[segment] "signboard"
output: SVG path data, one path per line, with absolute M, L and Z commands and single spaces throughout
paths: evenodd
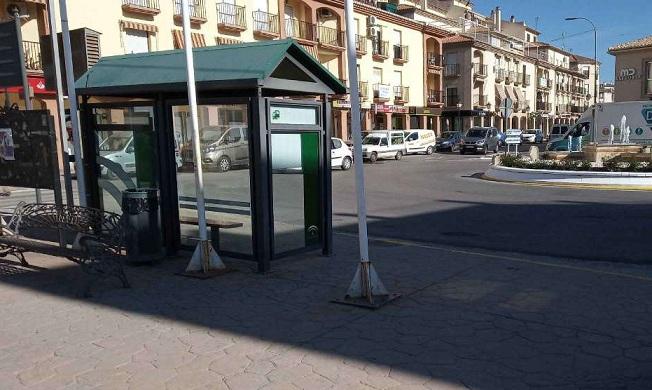
M 302 106 L 286 105 L 272 104 L 269 109 L 270 121 L 273 124 L 307 125 L 319 125 L 319 120 L 318 107 L 314 106 Z
M 409 107 L 403 106 L 385 105 L 374 104 L 372 107 L 376 113 L 401 113 L 405 114 L 409 113 Z
M 382 84 L 378 84 L 378 94 L 377 98 L 382 99 L 391 99 L 392 91 L 392 90 L 391 86 Z
M 625 68 L 621 69 L 617 77 L 616 78 L 617 81 L 634 80 L 641 79 L 641 75 L 639 74 L 635 68 Z
M 45 82 L 45 78 L 40 76 L 28 76 L 28 83 L 31 89 L 35 95 L 56 95 L 56 91 L 51 90 L 47 89 L 46 83 Z M 8 88 L 8 93 L 15 93 L 23 95 L 23 86 L 18 87 L 14 87 Z
M 22 75 L 23 69 L 22 62 L 20 58 L 20 44 L 15 22 L 11 21 L 0 23 L 0 58 L 2 62 L 0 66 L 0 87 L 10 87 L 22 85 Z
M 520 130 L 515 129 L 511 130 L 507 130 L 506 133 L 506 137 L 505 141 L 507 145 L 511 144 L 513 145 L 515 144 L 517 145 L 521 143 L 521 139 L 522 131 Z

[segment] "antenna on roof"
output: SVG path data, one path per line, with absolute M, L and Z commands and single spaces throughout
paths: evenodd
M 539 30 L 538 26 L 539 22 L 539 16 L 536 16 L 535 19 L 535 30 L 539 31 L 537 30 Z

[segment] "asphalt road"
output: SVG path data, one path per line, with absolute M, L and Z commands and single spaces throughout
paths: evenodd
M 459 248 L 510 251 L 518 254 L 549 255 L 566 258 L 637 263 L 652 263 L 652 254 L 647 240 L 652 220 L 652 194 L 645 192 L 612 191 L 530 186 L 489 182 L 478 178 L 491 162 L 490 157 L 444 153 L 431 156 L 407 156 L 401 161 L 388 160 L 374 164 L 365 164 L 370 236 L 397 238 L 427 243 L 454 246 Z M 356 232 L 354 174 L 350 172 L 334 172 L 334 226 L 337 231 Z

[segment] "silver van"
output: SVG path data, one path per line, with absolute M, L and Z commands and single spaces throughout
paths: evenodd
M 208 168 L 216 168 L 222 172 L 226 172 L 235 166 L 247 166 L 249 162 L 248 132 L 246 127 L 230 127 L 226 129 L 222 127 L 210 127 L 204 128 L 201 136 L 202 156 L 202 162 Z

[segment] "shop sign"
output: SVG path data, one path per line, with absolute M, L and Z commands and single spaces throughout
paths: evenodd
M 370 110 L 372 106 L 373 105 L 369 102 L 362 102 L 361 105 L 361 109 L 365 109 Z
M 309 125 L 319 125 L 318 116 L 318 108 L 313 106 L 301 106 L 279 105 L 272 104 L 274 105 L 270 105 L 270 122 L 273 124 Z
M 378 84 L 378 98 L 381 99 L 389 99 L 391 98 L 392 90 L 391 86 L 382 84 Z
M 640 75 L 635 68 L 624 68 L 622 69 L 621 69 L 619 74 L 617 78 L 616 77 L 617 81 L 634 80 L 641 79 L 641 75 Z
M 437 116 L 441 115 L 442 110 L 440 109 L 434 109 L 426 107 L 410 106 L 409 109 L 409 113 L 413 115 L 435 116 Z
M 350 101 L 344 100 L 335 100 L 332 102 L 332 106 L 333 108 L 344 109 L 349 109 L 351 108 L 351 104 Z
M 46 89 L 45 79 L 44 77 L 36 76 L 28 76 L 28 82 L 29 86 L 35 95 L 56 95 L 56 91 Z M 18 87 L 11 87 L 6 89 L 10 93 L 14 93 L 22 95 L 23 94 L 23 90 L 22 86 Z
M 405 114 L 409 113 L 409 107 L 403 106 L 386 105 L 382 105 L 374 104 L 372 107 L 376 113 L 400 113 Z

